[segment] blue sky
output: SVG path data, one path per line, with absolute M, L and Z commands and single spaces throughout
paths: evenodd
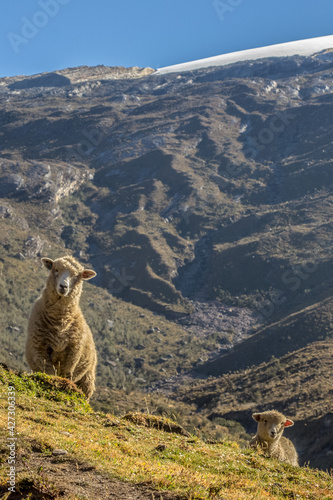
M 156 68 L 244 49 L 332 34 L 333 0 L 116 0 L 10 0 L 2 3 L 0 23 L 1 48 L 0 57 L 0 76 L 31 74 L 82 65 L 135 66 Z

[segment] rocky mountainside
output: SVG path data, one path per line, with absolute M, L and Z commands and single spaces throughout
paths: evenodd
M 4 78 L 0 80 L 0 191 L 2 298 L 17 314 L 17 335 L 22 337 L 29 310 L 42 280 L 37 258 L 41 255 L 57 256 L 67 251 L 93 266 L 98 274 L 94 284 L 127 305 L 127 314 L 139 314 L 134 305 L 165 317 L 184 344 L 168 354 L 173 371 L 184 371 L 183 359 L 190 355 L 189 338 L 196 339 L 205 354 L 193 360 L 199 376 L 223 376 L 227 371 L 241 370 L 307 347 L 317 361 L 319 350 L 310 348 L 315 341 L 332 342 L 332 197 L 333 63 L 331 51 L 314 55 L 272 58 L 180 73 L 158 74 L 149 69 L 77 68 L 29 77 Z M 151 342 L 133 342 L 133 349 L 139 346 L 141 362 L 161 378 L 170 372 L 156 339 L 156 359 L 144 354 Z M 101 339 L 100 356 L 122 366 L 121 386 L 134 366 L 124 366 L 121 352 L 108 352 Z M 15 326 L 2 312 L 3 350 L 9 356 Z M 18 365 L 22 365 L 23 351 L 14 352 Z M 101 327 L 96 323 L 96 337 L 102 339 Z
M 111 79 L 110 75 L 122 73 L 108 68 L 81 68 L 1 83 L 1 196 L 6 199 L 5 214 L 33 205 L 48 203 L 44 232 L 54 225 L 53 238 L 60 237 L 66 247 L 87 257 L 99 272 L 99 284 L 135 303 L 164 312 L 180 307 L 185 297 L 205 302 L 229 296 L 261 305 L 264 300 L 281 304 L 261 312 L 270 316 L 270 310 L 294 306 L 302 300 L 322 291 L 322 277 L 329 278 L 330 246 L 330 152 L 332 76 L 332 58 L 295 56 L 200 70 L 181 74 L 151 75 L 138 79 Z M 75 221 L 69 202 L 76 206 Z M 136 70 L 135 76 L 150 71 Z M 60 203 L 64 198 L 67 205 L 65 210 Z
M 34 88 L 66 87 L 70 85 L 75 85 L 81 83 L 86 84 L 96 82 L 100 86 L 100 80 L 112 80 L 135 79 L 149 75 L 155 71 L 151 68 L 144 68 L 132 67 L 128 68 L 122 67 L 109 67 L 102 65 L 92 67 L 84 66 L 73 68 L 68 68 L 48 73 L 44 73 L 26 77 L 28 76 L 23 75 L 19 76 L 0 78 L 0 84 L 15 90 Z

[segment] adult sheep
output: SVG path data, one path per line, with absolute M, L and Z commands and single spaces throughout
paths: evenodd
M 44 265 L 50 272 L 44 289 L 40 298 L 35 302 L 30 316 L 26 346 L 26 358 L 30 368 L 34 371 L 39 371 L 67 378 L 75 382 L 89 400 L 95 389 L 95 374 L 97 359 L 95 346 L 91 331 L 85 320 L 79 305 L 83 280 L 88 280 L 96 276 L 95 272 L 89 269 L 85 269 L 78 261 L 71 256 L 66 256 L 55 260 L 47 258 L 41 258 Z
M 293 421 L 287 418 L 281 413 L 275 410 L 258 413 L 254 413 L 252 416 L 254 420 L 258 423 L 257 432 L 250 442 L 250 447 L 255 447 L 260 446 L 265 450 L 268 456 L 290 464 L 295 466 L 299 466 L 298 461 L 298 456 L 295 448 L 292 442 L 288 439 L 282 436 L 284 429 L 294 425 Z

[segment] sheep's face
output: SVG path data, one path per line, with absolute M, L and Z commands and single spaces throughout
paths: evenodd
M 67 269 L 62 270 L 55 268 L 52 272 L 54 277 L 55 287 L 57 293 L 61 296 L 67 296 L 70 294 L 78 280 L 79 276 L 74 275 Z
M 97 275 L 95 272 L 84 268 L 72 258 L 61 258 L 54 261 L 50 259 L 43 258 L 42 261 L 44 265 L 50 272 L 49 280 L 56 293 L 61 297 L 66 297 L 72 294 L 73 290 L 79 286 L 82 282 L 82 280 L 87 280 L 92 278 Z
M 276 440 L 278 440 L 281 436 L 285 427 L 294 425 L 293 421 L 288 419 L 278 412 L 274 411 L 267 411 L 269 412 L 257 413 L 251 415 L 258 424 L 258 428 L 257 433 L 264 441 L 270 442 Z

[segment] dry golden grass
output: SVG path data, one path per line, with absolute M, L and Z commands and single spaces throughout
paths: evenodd
M 229 500 L 270 499 L 330 499 L 333 495 L 332 478 L 326 473 L 305 468 L 295 468 L 266 458 L 256 451 L 241 448 L 237 443 L 229 441 L 216 445 L 210 445 L 193 436 L 185 436 L 135 424 L 130 420 L 93 412 L 77 392 L 68 391 L 64 393 L 51 386 L 53 378 L 41 374 L 33 378 L 24 374 L 22 378 L 1 368 L 1 403 L 0 412 L 2 435 L 5 443 L 7 431 L 7 384 L 15 385 L 16 391 L 16 429 L 18 433 L 17 451 L 19 456 L 24 458 L 28 467 L 32 446 L 37 447 L 42 455 L 49 457 L 54 449 L 65 449 L 71 459 L 90 464 L 97 473 L 102 473 L 119 480 L 137 484 L 144 483 L 159 491 L 167 490 L 187 499 L 203 499 L 224 498 Z M 1 450 L 2 459 L 1 474 L 1 492 L 5 488 L 7 468 L 7 451 L 4 446 Z M 25 481 L 22 473 L 19 481 Z

